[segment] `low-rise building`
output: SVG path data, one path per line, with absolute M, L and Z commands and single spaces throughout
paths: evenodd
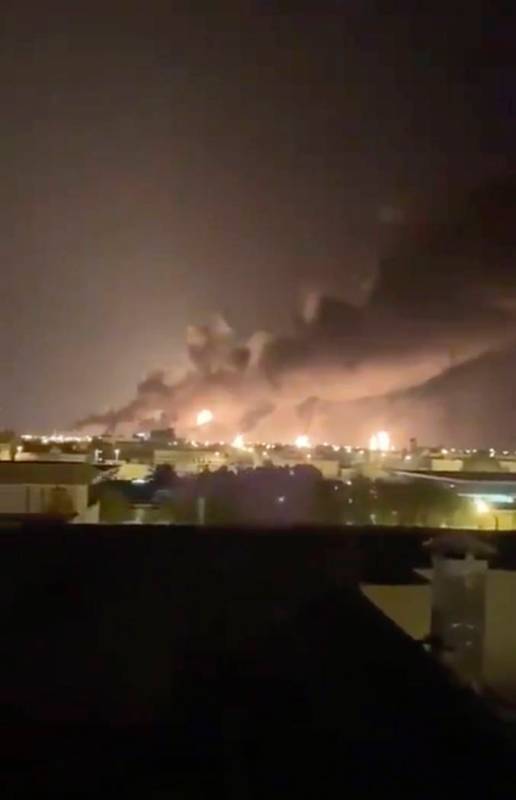
M 501 458 L 503 459 L 499 459 L 500 468 L 502 472 L 507 473 L 516 473 L 516 459 L 512 458 L 513 459 L 507 459 Z
M 451 471 L 435 473 L 430 470 L 411 472 L 402 470 L 393 473 L 404 479 L 434 483 L 450 490 L 467 502 L 465 506 L 457 510 L 454 516 L 454 525 L 458 528 L 472 528 L 484 530 L 516 530 L 516 479 L 512 473 L 504 474 L 492 471 L 480 472 Z
M 205 470 L 214 471 L 229 465 L 229 459 L 227 454 L 223 449 L 217 450 L 209 448 L 193 447 L 189 448 L 177 447 L 179 448 L 159 449 L 154 450 L 154 465 L 168 464 L 174 468 L 178 474 L 195 474 Z
M 431 458 L 430 463 L 430 470 L 434 472 L 445 471 L 450 472 L 461 471 L 464 467 L 463 459 L 459 458 L 441 457 Z
M 15 458 L 17 462 L 50 462 L 57 463 L 85 463 L 89 460 L 88 453 L 77 453 L 63 452 L 55 448 L 46 451 L 34 452 L 25 450 L 17 452 Z
M 91 486 L 102 477 L 100 471 L 91 464 L 35 461 L 0 461 L 0 516 L 19 517 L 50 515 L 76 523 L 97 523 L 99 518 L 99 508 L 92 495 Z
M 274 467 L 282 467 L 293 468 L 300 465 L 311 466 L 318 470 L 324 478 L 331 479 L 337 479 L 340 475 L 340 465 L 337 459 L 318 458 L 310 453 L 306 453 L 299 451 L 298 453 L 292 452 L 287 454 L 277 453 L 273 452 L 267 455 L 267 458 Z
M 8 461 L 12 459 L 12 446 L 10 442 L 0 442 L 0 461 Z

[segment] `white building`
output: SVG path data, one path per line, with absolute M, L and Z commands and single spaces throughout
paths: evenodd
M 11 442 L 0 442 L 0 460 L 3 461 L 7 460 L 11 460 L 12 456 L 11 449 Z
M 0 516 L 17 516 L 21 517 L 46 515 L 61 517 L 75 523 L 97 523 L 99 518 L 99 503 L 92 503 L 90 487 L 101 478 L 100 470 L 89 464 L 72 462 L 12 461 L 0 461 Z
M 79 463 L 83 463 L 87 462 L 89 457 L 87 453 L 64 453 L 53 447 L 50 451 L 44 452 L 18 451 L 15 456 L 15 461 L 32 462 L 40 462 Z
M 338 459 L 322 458 L 309 452 L 299 449 L 292 448 L 283 450 L 278 452 L 272 451 L 267 451 L 266 458 L 274 467 L 280 467 L 293 468 L 297 466 L 311 466 L 317 469 L 325 479 L 338 479 L 340 476 L 340 465 Z
M 154 465 L 170 464 L 178 474 L 195 474 L 205 470 L 214 471 L 229 465 L 229 459 L 227 454 L 223 449 L 217 450 L 209 448 L 186 448 L 156 449 L 154 452 Z

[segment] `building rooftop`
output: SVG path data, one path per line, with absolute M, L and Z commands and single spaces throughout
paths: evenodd
M 19 461 L 0 461 L 0 485 L 11 484 L 49 484 L 72 485 L 88 485 L 92 483 L 101 475 L 101 471 L 94 465 L 78 462 L 34 461 L 29 462 Z
M 457 471 L 435 470 L 430 471 L 426 470 L 415 470 L 411 471 L 415 475 L 429 476 L 437 478 L 448 478 L 454 481 L 480 481 L 516 483 L 516 473 L 503 471 L 473 471 L 465 469 Z

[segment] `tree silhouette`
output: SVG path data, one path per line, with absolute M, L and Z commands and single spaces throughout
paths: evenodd
M 112 486 L 108 486 L 102 492 L 100 496 L 100 518 L 102 522 L 114 524 L 118 524 L 130 521 L 132 517 L 132 513 L 129 501 L 122 491 L 118 490 Z

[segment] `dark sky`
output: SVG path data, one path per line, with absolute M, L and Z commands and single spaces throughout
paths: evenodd
M 511 20 L 488 10 L 488 3 L 370 2 L 316 3 L 318 11 L 292 12 L 296 4 L 265 2 L 225 4 L 225 13 L 180 12 L 178 2 L 2 3 L 0 26 L 2 180 L 0 185 L 2 290 L 0 296 L 2 385 L 0 423 L 26 429 L 63 428 L 92 409 L 124 402 L 141 376 L 155 367 L 182 365 L 184 326 L 221 309 L 244 334 L 258 327 L 286 328 L 302 289 L 316 287 L 356 299 L 375 268 L 382 235 L 378 221 L 385 207 L 400 207 L 409 218 L 413 207 L 438 197 L 444 186 L 471 183 L 508 169 L 514 158 L 516 85 Z

